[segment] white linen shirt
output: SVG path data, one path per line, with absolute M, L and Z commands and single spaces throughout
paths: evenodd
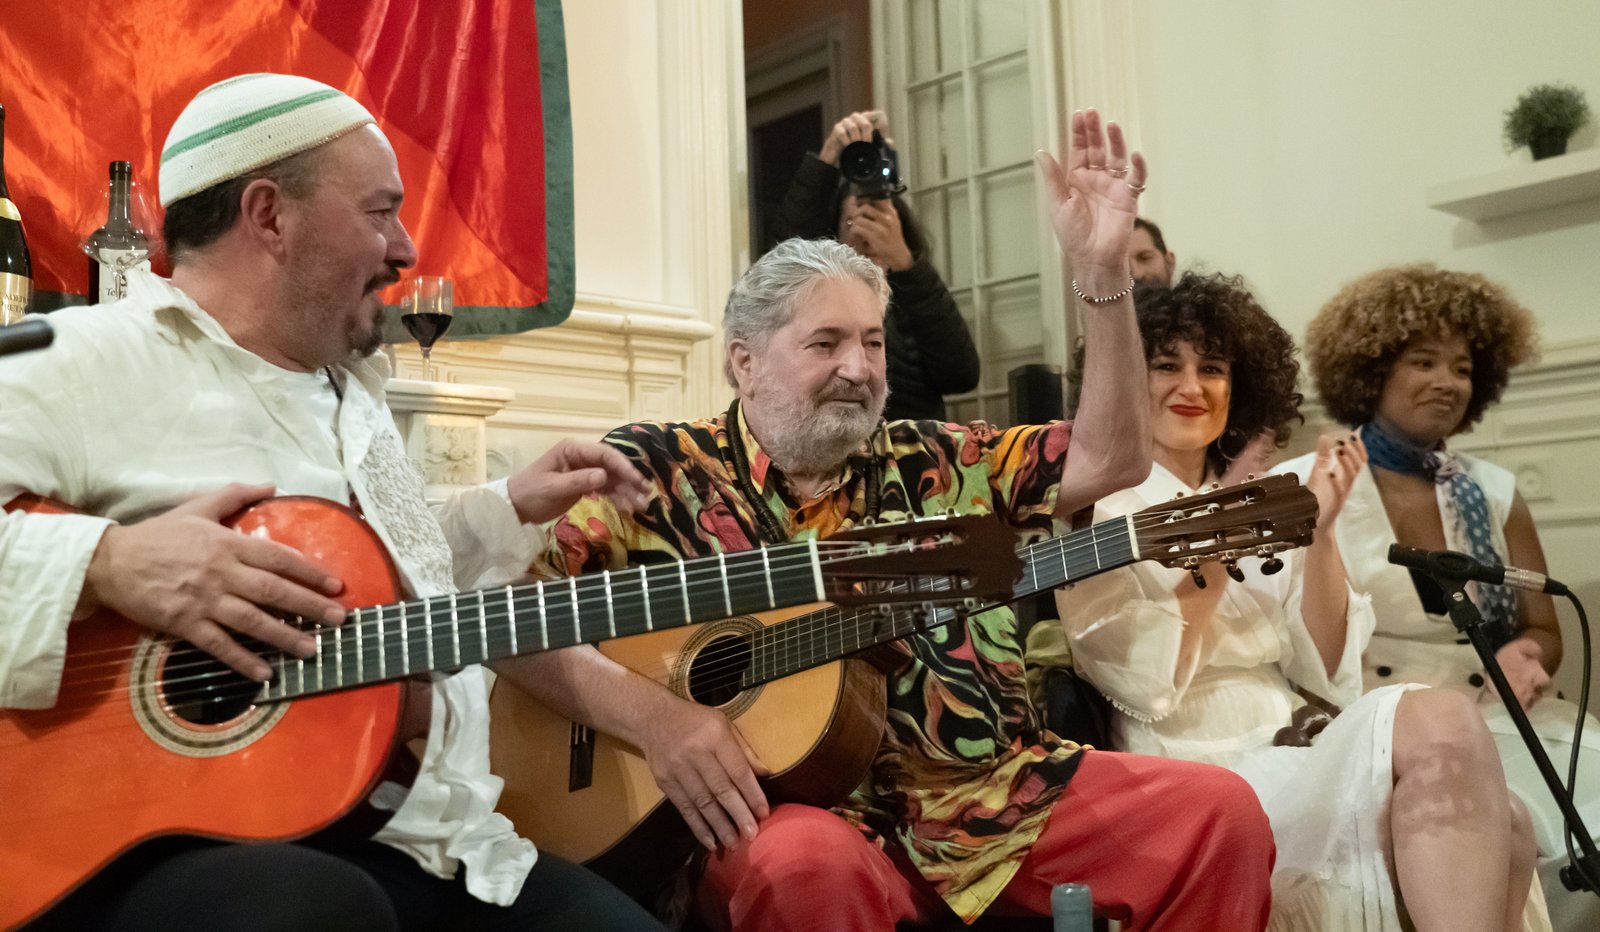
M 0 361 L 0 504 L 29 491 L 86 512 L 69 516 L 13 514 L 0 521 L 0 707 L 45 708 L 56 702 L 71 617 L 99 537 L 112 522 L 134 523 L 233 482 L 275 484 L 280 494 L 312 495 L 347 503 L 353 495 L 392 556 L 410 593 L 420 596 L 507 582 L 541 550 L 535 530 L 522 527 L 502 487 L 470 489 L 431 514 L 424 502 L 422 476 L 407 458 L 384 397 L 389 365 L 382 354 L 333 367 L 342 393 L 335 426 L 320 420 L 303 387 L 307 375 L 278 368 L 237 345 L 218 323 L 181 292 L 152 273 L 129 272 L 129 297 L 113 304 L 67 309 L 51 315 L 56 342 L 48 349 Z M 505 905 L 515 898 L 537 855 L 494 808 L 503 782 L 488 771 L 488 671 L 472 665 L 454 674 L 433 675 L 432 721 L 418 775 L 409 792 L 387 783 L 372 795 L 375 806 L 398 811 L 375 838 L 409 853 L 430 873 L 448 878 L 465 862 L 467 890 L 482 900 Z

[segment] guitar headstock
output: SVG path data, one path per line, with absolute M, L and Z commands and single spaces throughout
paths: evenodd
M 1241 580 L 1236 561 L 1253 555 L 1268 559 L 1263 571 L 1272 573 L 1283 565 L 1272 554 L 1310 543 L 1318 514 L 1317 498 L 1292 475 L 1275 475 L 1252 479 L 1239 484 L 1185 496 L 1143 509 L 1131 517 L 1138 556 L 1170 566 L 1195 571 L 1205 562 L 1220 561 L 1228 566 L 1230 575 Z
M 902 523 L 864 525 L 823 540 L 822 574 L 829 599 L 839 605 L 874 603 L 978 604 L 1010 599 L 1021 565 L 1015 550 L 1016 542 L 1013 531 L 992 515 L 932 516 Z

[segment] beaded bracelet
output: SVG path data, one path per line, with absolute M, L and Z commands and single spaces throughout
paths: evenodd
M 1135 281 L 1131 276 L 1128 286 L 1115 294 L 1103 297 L 1091 297 L 1083 292 L 1075 278 L 1071 282 L 1071 288 L 1077 298 L 1091 305 L 1100 305 L 1114 302 L 1130 295 L 1134 287 Z

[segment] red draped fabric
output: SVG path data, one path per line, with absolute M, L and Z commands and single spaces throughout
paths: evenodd
M 345 90 L 371 110 L 395 148 L 408 192 L 401 216 L 419 244 L 419 273 L 451 276 L 463 314 L 452 333 L 508 332 L 560 321 L 572 307 L 570 133 L 559 1 L 555 0 L 81 0 L 69 3 L 0 0 L 0 102 L 7 108 L 6 170 L 33 254 L 36 292 L 84 293 L 87 266 L 78 241 L 103 221 L 107 163 L 127 159 L 154 206 L 159 153 L 168 128 L 195 91 L 240 72 L 273 71 L 305 75 Z

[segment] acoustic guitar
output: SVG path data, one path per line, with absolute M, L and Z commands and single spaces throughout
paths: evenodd
M 973 605 L 1007 591 L 1015 576 L 1011 532 L 996 520 L 956 518 L 865 528 L 845 539 L 804 543 L 556 581 L 542 581 L 430 598 L 402 599 L 398 574 L 376 532 L 349 508 L 319 498 L 281 497 L 255 504 L 227 522 L 239 532 L 287 543 L 345 582 L 346 622 L 334 628 L 286 618 L 316 636 L 316 656 L 304 659 L 255 646 L 275 671 L 266 684 L 249 681 L 193 647 L 106 612 L 71 625 L 58 702 L 46 710 L 0 709 L 0 927 L 12 928 L 37 915 L 123 851 L 150 837 L 181 833 L 237 840 L 292 840 L 329 827 L 360 805 L 379 782 L 398 743 L 407 678 L 428 672 L 826 599 L 857 605 L 911 597 L 941 605 Z M 66 510 L 28 495 L 8 507 L 38 512 Z
M 873 665 L 848 655 L 964 617 L 970 611 L 904 603 L 876 610 L 824 605 L 756 613 L 599 646 L 602 653 L 684 697 L 723 710 L 773 775 L 762 782 L 769 801 L 831 806 L 842 800 L 866 775 L 881 740 L 886 704 L 885 685 Z M 629 892 L 642 893 L 660 884 L 693 851 L 696 843 L 676 809 L 657 786 L 640 750 L 562 718 L 513 685 L 499 684 L 491 694 L 492 770 L 507 781 L 499 807 L 539 847 L 588 866 Z M 1316 497 L 1290 476 L 1272 476 L 1179 499 L 1019 549 L 1023 572 L 1010 592 L 981 611 L 1145 559 L 1197 571 L 1204 561 L 1221 561 L 1239 579 L 1238 559 L 1265 556 L 1264 572 L 1283 566 L 1272 554 L 1308 543 L 1317 513 Z

